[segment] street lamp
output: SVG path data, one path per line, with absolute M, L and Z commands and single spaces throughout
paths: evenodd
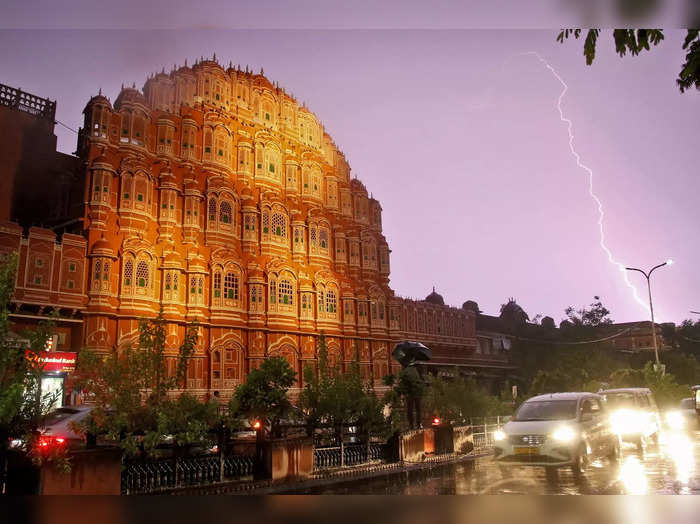
M 669 259 L 664 262 L 653 267 L 647 272 L 637 268 L 628 267 L 624 268 L 629 271 L 636 271 L 642 273 L 646 278 L 648 286 L 649 304 L 651 316 L 651 322 L 655 356 L 655 368 L 656 370 L 660 369 L 660 365 L 658 353 L 658 346 L 656 337 L 654 316 L 652 298 L 650 282 L 650 278 L 654 270 L 664 266 L 673 264 L 673 260 Z

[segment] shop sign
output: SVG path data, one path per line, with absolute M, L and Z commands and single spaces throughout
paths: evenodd
M 34 352 L 27 349 L 26 354 L 27 358 L 34 361 L 38 361 L 43 367 L 44 372 L 54 373 L 69 372 L 74 371 L 76 362 L 77 353 L 73 352 L 47 352 L 49 351 Z

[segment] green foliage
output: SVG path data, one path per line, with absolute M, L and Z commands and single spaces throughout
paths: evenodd
M 633 369 L 627 368 L 618 370 L 611 374 L 607 383 L 609 388 L 638 387 L 647 387 L 651 390 L 660 409 L 678 408 L 680 400 L 690 395 L 690 389 L 688 385 L 679 384 L 673 374 L 654 371 L 652 362 L 647 362 L 642 369 Z
M 136 454 L 140 451 L 151 452 L 168 435 L 172 435 L 177 445 L 186 445 L 206 441 L 212 421 L 209 416 L 212 407 L 195 402 L 192 396 L 184 394 L 176 399 L 172 398 L 174 391 L 182 387 L 188 363 L 192 356 L 197 342 L 197 324 L 188 325 L 184 342 L 178 350 L 176 373 L 168 376 L 166 363 L 165 322 L 161 312 L 155 319 L 140 321 L 138 346 L 103 355 L 87 350 L 80 351 L 76 373 L 76 386 L 81 388 L 93 401 L 95 405 L 88 420 L 78 428 L 84 433 L 93 432 L 103 434 L 115 441 L 130 455 Z M 180 419 L 189 421 L 187 425 L 180 424 Z
M 594 296 L 594 302 L 590 304 L 589 308 L 583 308 L 576 310 L 572 307 L 568 307 L 565 311 L 571 327 L 573 327 L 576 333 L 580 335 L 589 336 L 595 329 L 613 324 L 613 321 L 610 317 L 610 312 L 602 303 L 599 296 Z
M 342 439 L 342 428 L 347 425 L 357 425 L 359 433 L 368 439 L 370 435 L 384 432 L 385 422 L 382 412 L 383 405 L 373 392 L 371 384 L 363 385 L 359 363 L 359 352 L 356 346 L 354 360 L 344 372 L 337 363 L 331 363 L 328 358 L 327 346 L 324 333 L 320 334 L 318 348 L 318 374 L 308 365 L 305 371 L 305 386 L 300 397 L 300 406 L 305 415 L 307 426 L 310 432 L 324 424 L 334 428 L 336 441 Z
M 612 32 L 616 52 L 622 57 L 628 53 L 634 57 L 643 51 L 649 51 L 651 47 L 659 45 L 664 39 L 663 29 L 616 29 Z M 694 87 L 700 90 L 700 31 L 696 29 L 688 29 L 682 48 L 687 51 L 684 62 L 678 75 L 676 82 L 681 92 Z M 591 65 L 595 59 L 597 43 L 600 33 L 600 29 L 590 29 L 586 35 L 583 52 L 587 65 Z M 562 29 L 556 38 L 561 44 L 571 36 L 577 39 L 581 36 L 581 29 Z
M 259 419 L 266 425 L 270 425 L 272 436 L 279 436 L 279 425 L 281 420 L 291 413 L 292 406 L 287 396 L 287 391 L 294 383 L 296 374 L 283 357 L 273 357 L 265 360 L 258 369 L 252 370 L 248 375 L 245 383 L 238 387 L 229 407 L 231 413 L 251 419 Z
M 500 310 L 500 318 L 506 326 L 511 332 L 519 330 L 523 328 L 529 319 L 528 315 L 520 305 L 518 305 L 515 299 L 511 297 L 506 303 L 501 305 Z
M 429 377 L 424 400 L 425 409 L 434 416 L 439 416 L 443 422 L 466 423 L 469 418 L 500 415 L 507 413 L 512 409 L 510 403 L 503 401 L 497 396 L 491 395 L 484 390 L 471 378 L 458 378 L 451 381 L 436 377 Z
M 10 438 L 23 439 L 28 450 L 33 451 L 37 429 L 41 427 L 42 421 L 57 399 L 56 395 L 41 394 L 41 384 L 42 366 L 39 361 L 37 353 L 45 350 L 46 343 L 55 325 L 53 319 L 40 322 L 36 329 L 17 335 L 12 331 L 12 324 L 9 319 L 9 307 L 13 296 L 18 259 L 17 254 L 11 254 L 0 260 L 0 467 L 4 467 L 4 463 Z M 36 461 L 59 458 L 35 454 Z

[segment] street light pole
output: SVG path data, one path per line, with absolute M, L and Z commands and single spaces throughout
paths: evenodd
M 655 366 L 656 370 L 660 367 L 660 363 L 658 353 L 658 345 L 656 336 L 654 315 L 650 279 L 654 270 L 667 265 L 670 265 L 674 262 L 670 259 L 655 266 L 647 272 L 637 268 L 628 267 L 624 268 L 629 271 L 636 271 L 642 273 L 645 277 L 647 281 L 648 287 L 649 305 L 651 317 L 652 334 L 655 354 Z

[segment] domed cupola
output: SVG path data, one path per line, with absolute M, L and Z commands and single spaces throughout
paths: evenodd
M 438 305 L 444 306 L 444 300 L 442 296 L 438 293 L 435 291 L 435 287 L 433 287 L 433 291 L 425 298 L 425 302 L 428 302 L 433 304 Z
M 469 311 L 473 311 L 474 313 L 478 313 L 480 312 L 479 308 L 478 303 L 472 300 L 468 300 L 462 304 L 462 309 Z

